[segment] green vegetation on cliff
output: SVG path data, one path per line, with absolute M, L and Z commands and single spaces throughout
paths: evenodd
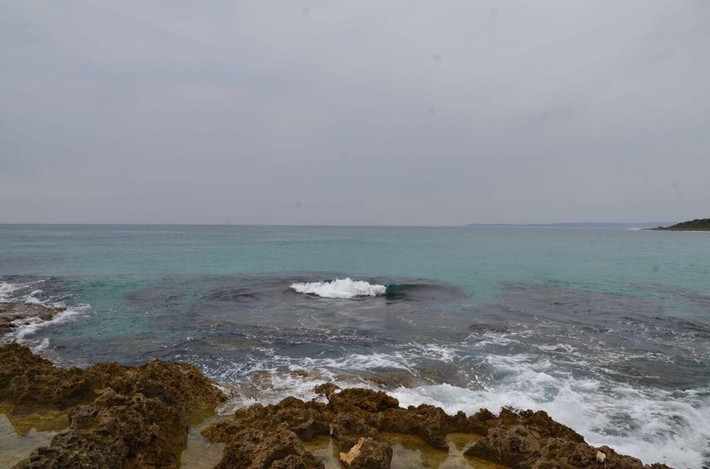
M 684 231 L 710 231 L 710 218 L 703 219 L 697 219 L 680 223 L 667 227 L 659 227 L 654 230 Z

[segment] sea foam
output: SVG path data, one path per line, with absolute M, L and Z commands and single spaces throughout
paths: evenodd
M 553 362 L 523 354 L 512 356 L 491 355 L 483 359 L 496 377 L 496 381 L 472 379 L 465 387 L 445 383 L 387 389 L 388 393 L 398 399 L 402 407 L 424 404 L 437 406 L 452 415 L 461 410 L 470 416 L 483 407 L 497 413 L 504 407 L 547 411 L 551 417 L 581 433 L 592 446 L 608 445 L 619 452 L 640 458 L 646 463 L 663 462 L 679 469 L 695 469 L 707 464 L 706 445 L 710 438 L 710 389 L 704 388 L 692 391 L 673 391 L 633 386 L 598 378 L 585 378 L 557 370 Z M 267 361 L 251 363 L 241 367 L 235 380 L 240 392 L 225 406 L 230 411 L 256 403 L 276 403 L 290 395 L 306 400 L 318 397 L 312 392 L 315 385 L 332 382 L 342 387 L 362 387 L 379 390 L 380 386 L 366 377 L 370 374 L 388 370 L 405 371 L 418 376 L 421 357 L 426 356 L 444 364 L 461 361 L 468 354 L 463 346 L 452 347 L 435 344 L 409 344 L 406 348 L 368 354 L 352 353 L 338 358 L 288 357 L 274 353 Z M 268 371 L 268 386 L 252 386 L 251 392 L 246 392 L 250 379 L 244 380 L 244 376 L 253 376 L 258 371 Z
M 353 280 L 350 278 L 336 279 L 329 282 L 316 282 L 292 283 L 291 288 L 299 293 L 318 296 L 324 298 L 333 298 L 348 299 L 366 296 L 377 296 L 384 295 L 386 291 L 386 286 L 375 284 L 360 280 Z
M 545 410 L 556 420 L 569 426 L 583 435 L 589 444 L 595 446 L 608 445 L 623 454 L 628 454 L 642 459 L 644 463 L 663 462 L 674 467 L 688 469 L 705 467 L 704 447 L 710 434 L 708 410 L 701 396 L 694 396 L 692 392 L 666 393 L 647 390 L 640 391 L 624 386 L 615 389 L 612 395 L 606 395 L 593 389 L 584 389 L 586 384 L 595 387 L 598 383 L 576 382 L 572 380 L 562 384 L 553 397 L 530 396 L 527 389 L 500 388 L 472 390 L 446 384 L 408 388 L 401 388 L 388 392 L 399 400 L 401 406 L 426 404 L 442 407 L 449 415 L 461 410 L 469 415 L 484 407 L 497 413 L 504 407 L 511 407 L 522 409 Z
M 42 299 L 44 291 L 35 287 L 45 282 L 44 279 L 26 282 L 12 282 L 0 281 L 0 302 L 13 302 L 50 307 L 60 307 L 66 309 L 56 314 L 49 320 L 45 320 L 35 317 L 17 319 L 12 322 L 13 330 L 5 334 L 0 341 L 5 342 L 16 342 L 28 345 L 36 352 L 45 350 L 49 345 L 49 338 L 38 340 L 29 339 L 41 329 L 49 326 L 61 324 L 72 321 L 77 317 L 90 309 L 90 305 L 82 304 L 69 306 L 60 301 L 54 301 L 50 298 Z

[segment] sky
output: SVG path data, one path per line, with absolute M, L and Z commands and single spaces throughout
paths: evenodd
M 66 0 L 0 0 L 0 223 L 144 223 L 389 225 L 461 225 L 471 223 L 620 222 L 679 221 L 710 215 L 710 0 L 368 1 L 252 1 L 122 0 L 118 2 Z

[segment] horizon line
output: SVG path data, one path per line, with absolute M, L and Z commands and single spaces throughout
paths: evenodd
M 584 221 L 586 222 L 513 222 L 507 223 L 503 222 L 491 223 L 468 223 L 453 225 L 419 225 L 415 224 L 409 225 L 358 224 L 295 224 L 273 223 L 200 223 L 178 222 L 151 223 L 131 222 L 96 223 L 90 222 L 0 222 L 0 226 L 209 226 L 213 227 L 222 226 L 262 227 L 266 226 L 279 227 L 352 227 L 387 228 L 458 228 L 506 226 L 577 226 L 606 225 L 610 226 L 617 225 L 663 225 L 678 222 L 660 221 L 636 221 L 614 222 Z

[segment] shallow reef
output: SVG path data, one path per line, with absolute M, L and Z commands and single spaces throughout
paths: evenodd
M 257 404 L 236 411 L 232 416 L 212 420 L 201 432 L 213 444 L 224 445 L 217 468 L 272 469 L 343 467 L 353 469 L 403 467 L 555 468 L 656 469 L 668 468 L 663 464 L 644 465 L 636 458 L 620 455 L 608 447 L 594 448 L 573 430 L 552 420 L 545 412 L 503 410 L 498 416 L 484 409 L 470 416 L 464 414 L 448 415 L 442 409 L 427 405 L 402 408 L 397 400 L 381 391 L 357 388 L 341 389 L 331 383 L 316 387 L 317 398 L 308 402 L 290 397 L 274 405 Z M 227 396 L 191 364 L 155 361 L 136 367 L 103 362 L 87 368 L 59 368 L 20 344 L 0 346 L 0 408 L 19 434 L 44 430 L 56 431 L 49 445 L 37 448 L 13 467 L 21 469 L 75 467 L 150 468 L 179 468 L 191 426 L 204 421 Z

